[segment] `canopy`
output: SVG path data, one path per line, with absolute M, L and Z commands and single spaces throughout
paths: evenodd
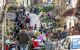
M 67 11 L 63 13 L 62 16 L 69 16 L 73 15 L 74 9 L 76 8 L 72 8 L 72 9 L 65 10 Z

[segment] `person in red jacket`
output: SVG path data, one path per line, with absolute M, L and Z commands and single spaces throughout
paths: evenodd
M 31 48 L 34 48 L 39 47 L 39 43 L 40 42 L 36 41 L 35 36 L 32 37 L 32 41 L 33 47 Z

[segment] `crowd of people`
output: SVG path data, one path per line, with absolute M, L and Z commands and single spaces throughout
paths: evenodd
M 30 26 L 30 20 L 31 22 L 29 15 L 30 17 L 30 14 L 26 14 L 22 12 L 26 12 L 21 10 L 18 12 L 16 12 L 16 17 L 14 22 L 14 24 L 15 22 L 14 31 L 8 34 L 7 33 L 7 37 L 6 35 L 5 38 L 4 45 L 5 43 L 4 48 L 6 50 L 17 50 L 15 49 L 24 50 L 29 50 L 29 48 L 31 50 L 36 48 L 37 47 L 45 46 L 45 42 L 48 38 L 49 33 L 51 33 L 50 29 L 48 29 L 41 23 L 40 27 L 41 28 L 37 29 L 37 25 L 36 23 L 34 27 Z M 30 43 L 31 43 L 31 44 L 30 45 Z M 30 48 L 30 47 L 31 47 L 32 48 Z
M 30 13 L 25 14 L 25 10 L 23 9 L 21 10 L 18 12 L 16 12 L 16 17 L 14 23 L 15 23 L 14 30 L 12 33 L 7 34 L 6 38 L 5 36 L 5 42 L 4 40 L 5 45 L 3 46 L 5 46 L 5 50 L 18 50 L 16 49 L 21 50 L 30 50 L 41 49 L 45 50 L 46 48 L 46 42 L 56 39 L 60 39 L 60 34 L 61 32 L 60 31 L 56 32 L 54 32 L 52 27 L 47 27 L 45 23 L 44 25 L 41 21 L 40 26 L 38 29 L 37 24 L 33 25 L 35 26 L 30 26 L 30 21 L 31 21 L 30 17 Z M 64 36 L 63 34 L 65 34 L 63 33 L 67 34 L 66 30 L 65 32 L 64 30 L 62 34 Z M 64 39 L 66 36 L 68 35 L 65 35 Z M 52 15 L 47 14 L 50 16 Z M 52 19 L 51 16 L 50 18 Z M 41 16 L 42 18 L 42 15 Z

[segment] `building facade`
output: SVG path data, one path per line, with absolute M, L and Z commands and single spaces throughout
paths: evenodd
M 65 27 L 64 26 L 64 18 L 66 18 L 61 16 L 66 10 L 66 1 L 64 0 L 53 0 L 53 4 L 55 7 L 55 12 L 58 17 L 59 15 L 59 21 L 60 19 L 59 23 L 61 28 Z
M 66 0 L 66 3 L 67 9 L 74 8 L 76 7 L 77 0 Z
M 31 6 L 31 0 L 20 0 L 20 4 L 27 8 L 29 6 Z
M 68 15 L 68 12 L 64 21 L 67 21 L 65 22 L 66 23 L 66 28 L 67 28 L 67 30 L 71 29 L 72 27 L 75 27 L 75 24 L 78 23 L 78 19 L 77 16 L 74 15 L 76 14 L 76 4 L 77 4 L 77 0 L 66 0 L 66 11 L 69 11 L 70 9 L 73 9 L 72 12 L 70 11 L 71 12 L 71 15 Z M 74 9 L 73 8 L 74 8 Z
M 54 4 L 56 9 L 57 9 L 60 14 L 58 15 L 62 15 L 65 11 L 66 7 L 66 1 L 64 0 L 53 0 L 53 4 Z
M 4 10 L 3 9 L 3 7 L 5 4 L 6 3 L 5 0 L 0 0 L 0 11 Z

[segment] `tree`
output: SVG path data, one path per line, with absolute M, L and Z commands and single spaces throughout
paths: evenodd
M 38 10 L 45 12 L 54 11 L 55 9 L 54 5 L 52 6 L 42 6 L 38 4 L 37 4 L 34 6 L 40 9 Z

